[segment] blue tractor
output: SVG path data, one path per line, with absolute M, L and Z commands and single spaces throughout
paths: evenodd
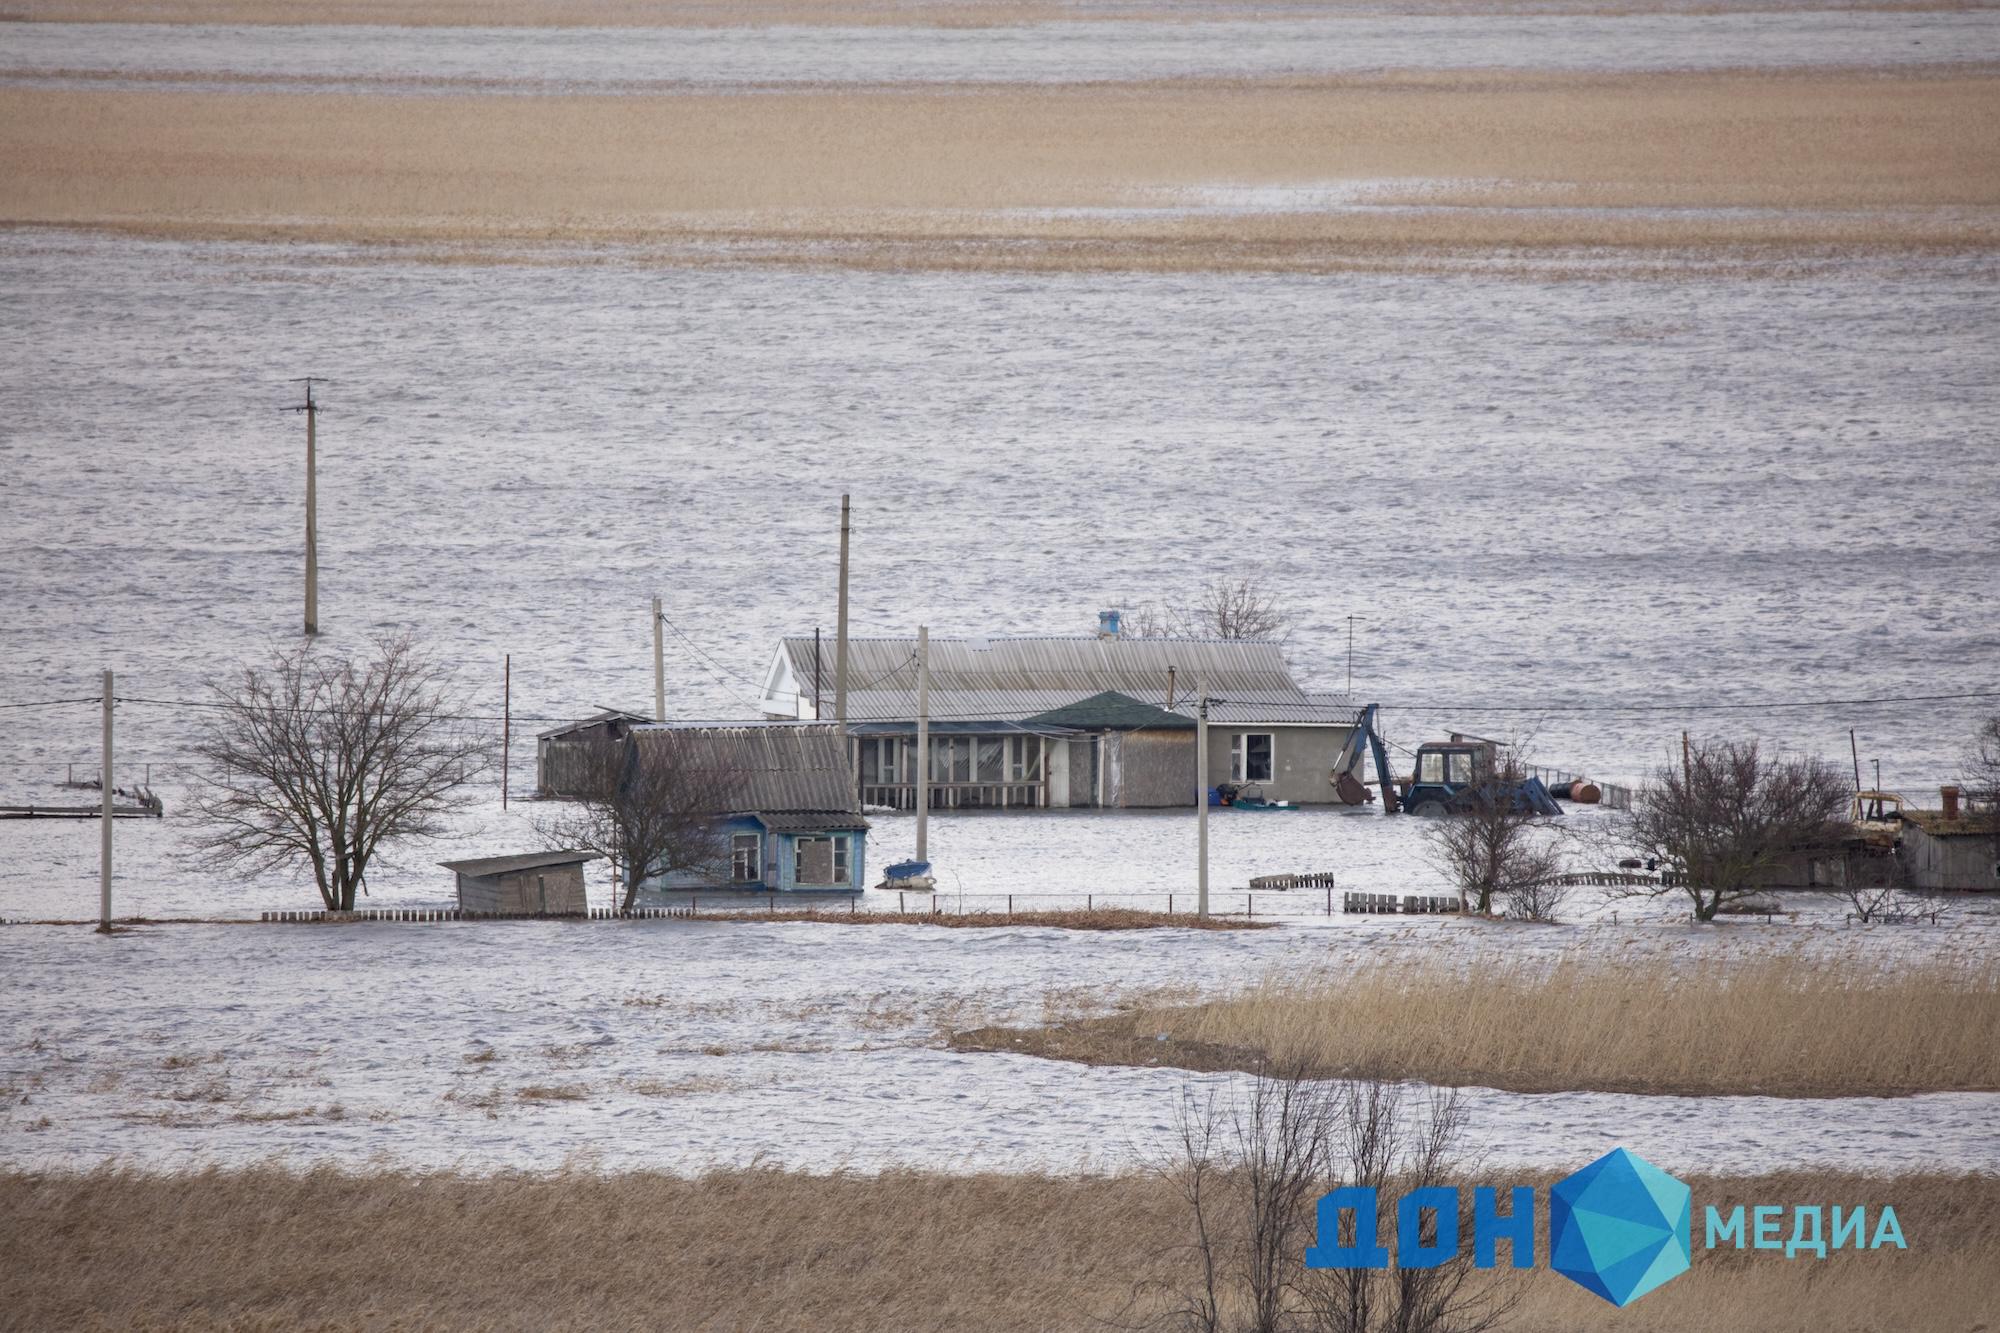
M 1511 776 L 1499 761 L 1499 746 L 1493 741 L 1455 735 L 1449 741 L 1427 742 L 1418 748 L 1414 777 L 1399 783 L 1391 776 L 1383 742 L 1376 727 L 1377 705 L 1364 708 L 1336 771 L 1336 784 L 1351 805 L 1366 799 L 1366 788 L 1350 775 L 1357 766 L 1364 742 L 1372 751 L 1386 812 L 1405 811 L 1423 817 L 1440 817 L 1503 805 L 1525 813 L 1557 817 L 1562 811 L 1540 778 Z M 1350 788 L 1360 795 L 1350 799 Z

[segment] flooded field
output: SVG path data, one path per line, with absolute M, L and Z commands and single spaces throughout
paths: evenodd
M 1766 12 L 1577 14 L 1375 13 L 1257 20 L 1049 22 L 995 27 L 571 28 L 446 28 L 85 24 L 11 25 L 0 47 L 0 81 L 118 87 L 253 82 L 261 86 L 332 90 L 412 91 L 454 85 L 515 92 L 655 91 L 683 87 L 768 87 L 852 84 L 1088 83 L 1195 78 L 1297 77 L 1395 70 L 1665 71 L 1720 68 L 1972 64 L 2000 61 L 2000 18 L 1991 12 L 1775 11 Z

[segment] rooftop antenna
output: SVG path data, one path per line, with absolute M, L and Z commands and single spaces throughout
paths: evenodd
M 314 397 L 313 385 L 331 382 L 323 377 L 306 376 L 289 381 L 305 385 L 305 403 L 284 410 L 304 413 L 306 420 L 306 489 L 304 632 L 309 638 L 318 635 L 316 476 L 316 420 L 318 405 Z

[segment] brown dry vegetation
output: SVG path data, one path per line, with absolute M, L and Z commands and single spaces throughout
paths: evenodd
M 1874 970 L 1850 962 L 1779 957 L 1747 962 L 1706 962 L 1677 970 L 1568 959 L 1551 966 L 1467 972 L 1403 963 L 1323 976 L 1269 981 L 1240 995 L 1200 1003 L 1138 1004 L 1107 1017 L 1078 1019 L 1027 1029 L 981 1028 L 952 1037 L 959 1049 L 1004 1051 L 1097 1064 L 1156 1065 L 1205 1070 L 1297 1070 L 1321 1077 L 1352 1076 L 1531 1091 L 1595 1090 L 1687 1095 L 1857 1096 L 2000 1087 L 2000 971 L 1987 964 L 1933 963 Z
M 1153 20 L 1293 17 L 1380 8 L 1378 0 L 1203 0 L 906 0 L 11 0 L 0 19 L 79 22 L 277 24 L 386 24 L 406 26 L 463 26 L 750 27 L 776 24 L 982 26 L 1081 19 Z M 1716 7 L 1719 0 L 1487 0 L 1486 8 L 1501 13 L 1603 13 L 1706 12 Z M 1798 8 L 1905 11 L 1973 8 L 1973 0 L 1796 0 Z M 1452 0 L 1404 0 L 1397 8 L 1410 12 L 1452 11 Z M 1785 0 L 1766 0 L 1770 8 L 1785 8 Z
M 1890 74 L 1396 75 L 1304 82 L 573 97 L 384 96 L 0 88 L 0 220 L 188 236 L 302 238 L 399 245 L 421 257 L 532 253 L 550 246 L 622 242 L 674 262 L 769 260 L 917 266 L 1346 268 L 1450 262 L 1454 257 L 1597 249 L 1657 260 L 1663 251 L 1729 254 L 1751 262 L 1833 252 L 1990 248 L 2000 242 L 2000 73 L 1976 71 Z M 1226 184 L 1306 184 L 1378 181 L 1376 202 L 1450 205 L 1413 211 L 1132 215 L 1073 211 L 1174 203 L 1176 190 Z
M 0 1173 L 0 1325 L 26 1329 L 675 1328 L 692 1329 L 1040 1329 L 1093 1327 L 1102 1318 L 1134 1323 L 1160 1308 L 1136 1290 L 1189 1277 L 1184 1214 L 1170 1182 L 1156 1177 L 952 1176 L 899 1172 L 867 1177 L 740 1170 L 689 1180 L 655 1174 L 525 1178 L 255 1170 L 178 1175 Z M 1693 1271 L 1619 1312 L 1547 1271 L 1501 1277 L 1525 1290 L 1518 1330 L 1834 1330 L 1975 1328 L 1990 1312 L 1993 1272 L 2000 1267 L 2000 1179 L 1795 1174 L 1731 1180 L 1690 1179 L 1698 1206 L 1778 1202 L 1896 1207 L 1911 1249 L 1788 1262 L 1776 1254 L 1701 1252 Z

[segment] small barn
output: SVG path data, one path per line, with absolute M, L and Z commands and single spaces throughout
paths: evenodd
M 596 747 L 607 741 L 622 741 L 634 727 L 651 721 L 643 715 L 623 710 L 607 709 L 585 718 L 543 731 L 537 735 L 536 768 L 536 792 L 543 796 L 576 795 L 590 771 L 589 760 Z
M 583 864 L 598 858 L 595 852 L 566 850 L 542 852 L 441 863 L 456 874 L 458 907 L 465 913 L 487 915 L 581 915 L 587 910 Z
M 713 776 L 714 808 L 723 836 L 716 865 L 659 876 L 645 886 L 656 891 L 725 887 L 749 891 L 851 892 L 866 886 L 865 845 L 869 825 L 860 808 L 839 729 L 829 723 L 747 722 L 710 724 L 648 724 L 634 729 L 640 762 L 675 763 Z
M 1907 810 L 1903 813 L 1900 854 L 1912 888 L 1933 890 L 2000 890 L 2000 812 L 1977 812 L 1949 809 L 1940 811 Z

